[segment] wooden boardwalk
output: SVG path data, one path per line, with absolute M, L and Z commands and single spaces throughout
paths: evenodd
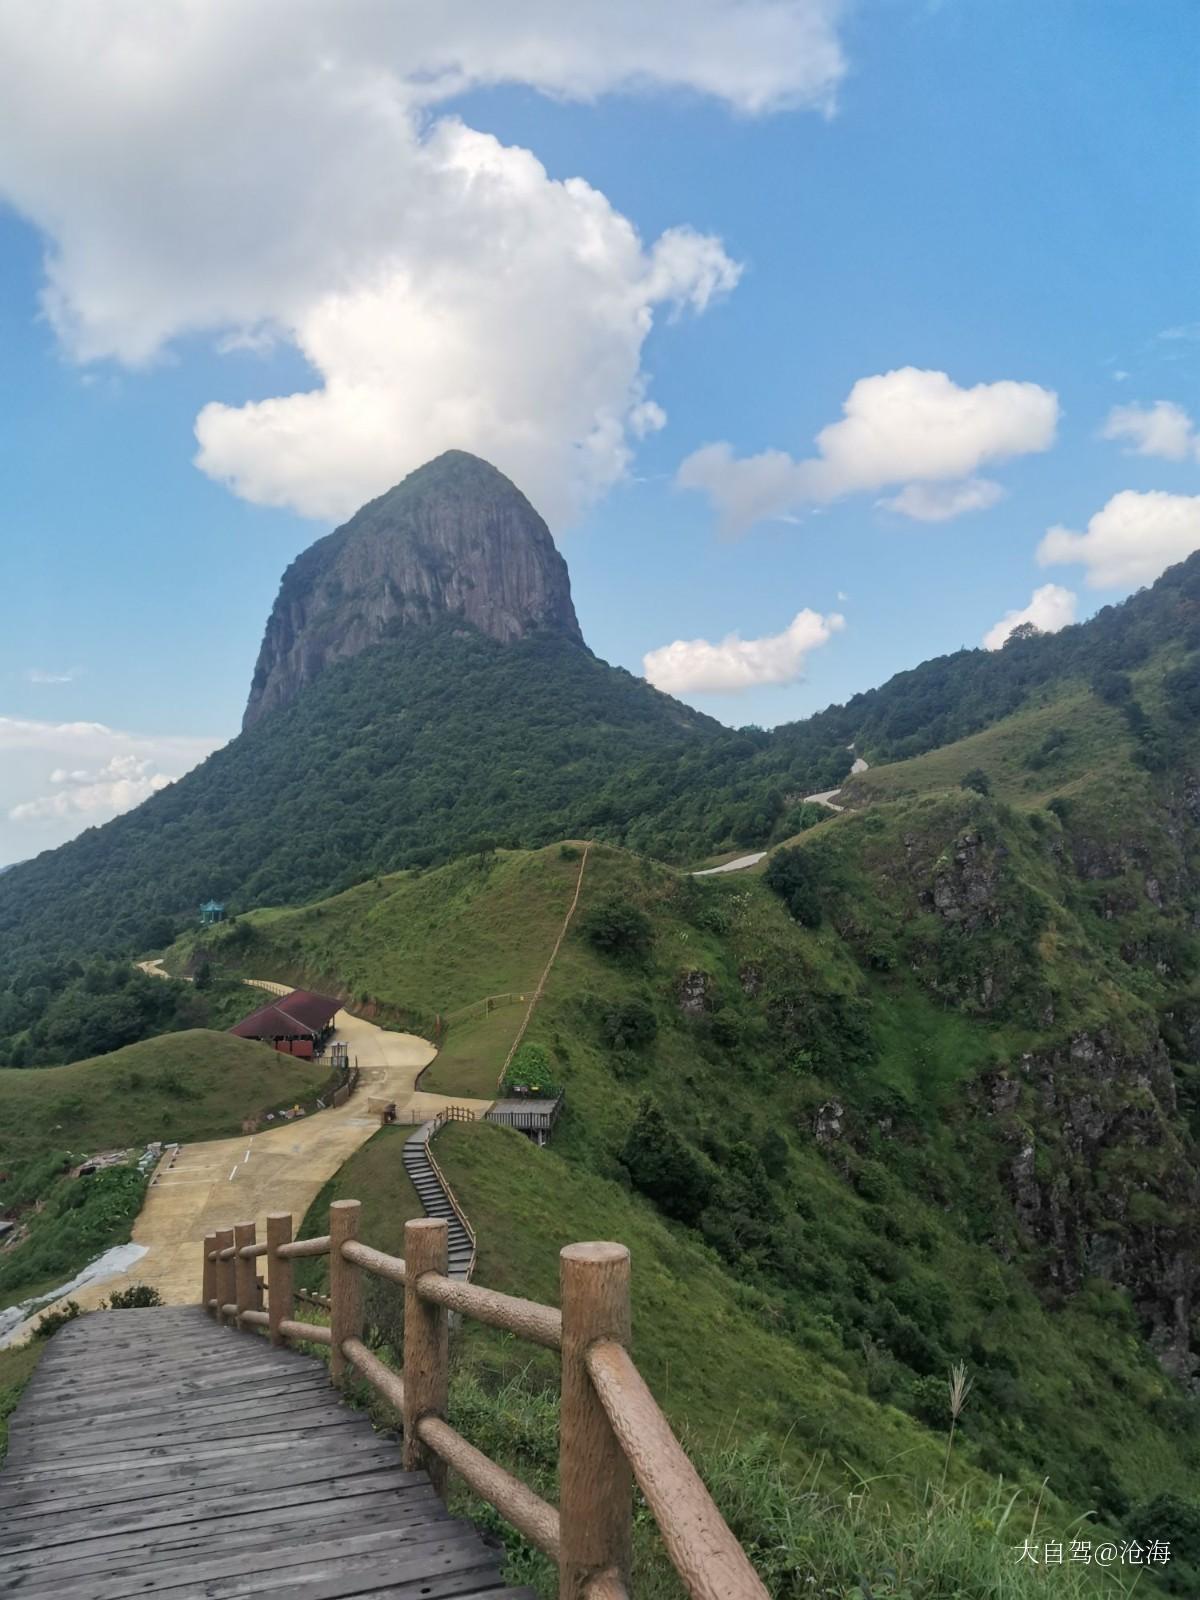
M 282 1600 L 449 1600 L 533 1600 L 532 1591 L 506 1588 L 499 1575 L 499 1555 L 471 1524 L 448 1514 L 424 1473 L 403 1471 L 396 1436 L 374 1432 L 366 1416 L 345 1406 L 332 1388 L 323 1362 L 217 1325 L 197 1307 L 96 1313 L 66 1326 L 53 1338 L 12 1418 L 9 1457 L 0 1475 L 0 1595 L 65 1600 L 114 1600 L 149 1595 L 175 1600 L 222 1600 L 259 1594 Z

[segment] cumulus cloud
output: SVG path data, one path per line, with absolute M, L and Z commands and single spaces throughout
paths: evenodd
M 818 432 L 815 457 L 799 460 L 777 449 L 738 460 L 727 443 L 707 445 L 683 461 L 676 480 L 681 487 L 703 489 L 715 503 L 724 531 L 739 533 L 763 518 L 794 512 L 798 507 L 896 484 L 903 486 L 887 507 L 922 520 L 939 520 L 994 504 L 1002 491 L 998 485 L 974 475 L 982 464 L 1049 449 L 1054 441 L 1059 413 L 1058 396 L 1034 383 L 1006 380 L 961 388 L 944 372 L 907 367 L 857 380 L 843 406 L 843 418 Z
M 1075 593 L 1059 585 L 1051 583 L 1040 587 L 1033 592 L 1030 603 L 1024 608 L 1010 611 L 985 634 L 982 643 L 987 650 L 998 650 L 1004 645 L 1014 628 L 1030 622 L 1042 633 L 1055 633 L 1076 620 L 1077 600 Z
M 646 653 L 642 661 L 647 680 L 663 692 L 678 695 L 693 693 L 739 693 L 758 686 L 791 684 L 803 676 L 808 652 L 826 643 L 834 632 L 844 628 L 844 618 L 835 612 L 824 616 L 804 608 L 781 634 L 746 640 L 732 632 L 716 644 L 703 639 L 680 640 Z
M 1099 512 L 1092 516 L 1084 533 L 1058 526 L 1050 528 L 1038 547 L 1037 558 L 1041 566 L 1079 564 L 1087 569 L 1086 582 L 1093 588 L 1129 588 L 1155 580 L 1167 567 L 1181 560 L 1200 547 L 1200 496 L 1187 496 L 1158 491 L 1140 492 L 1128 490 L 1115 494 Z
M 89 825 L 101 823 L 135 806 L 185 773 L 222 742 L 211 738 L 140 735 L 85 721 L 56 723 L 0 716 L 0 864 L 64 842 Z
M 440 110 L 446 100 L 481 84 L 520 83 L 557 98 L 681 90 L 712 97 L 745 115 L 799 106 L 828 112 L 845 67 L 836 31 L 841 0 L 694 0 L 684 28 L 671 0 L 529 0 L 515 8 L 480 0 L 363 0 L 351 7 L 314 0 L 111 1 L 100 9 L 62 0 L 0 0 L 0 194 L 47 234 L 45 311 L 64 346 L 76 359 L 147 363 L 181 335 L 205 334 L 244 360 L 282 341 L 297 348 L 315 372 L 312 388 L 239 407 L 213 401 L 197 418 L 198 465 L 245 497 L 322 517 L 340 516 L 446 446 L 476 449 L 519 480 L 552 518 L 568 517 L 625 472 L 634 439 L 665 419 L 647 392 L 641 349 L 656 316 L 701 313 L 737 282 L 738 268 L 718 240 L 680 225 L 648 244 L 600 192 L 579 178 L 552 179 L 531 152 L 507 146 Z
M 1101 433 L 1105 439 L 1127 441 L 1130 453 L 1179 461 L 1191 459 L 1200 460 L 1200 434 L 1188 413 L 1174 402 L 1158 401 L 1153 406 L 1145 407 L 1134 404 L 1112 408 Z
M 898 495 L 880 500 L 879 505 L 915 520 L 926 521 L 945 521 L 967 512 L 991 508 L 1003 498 L 1005 491 L 999 483 L 983 478 L 969 478 L 961 482 L 948 484 L 926 483 L 910 483 Z

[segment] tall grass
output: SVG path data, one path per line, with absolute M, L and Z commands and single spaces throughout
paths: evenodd
M 1132 1592 L 1135 1576 L 1078 1563 L 1048 1568 L 1020 1559 L 1026 1535 L 1038 1543 L 1090 1536 L 1087 1527 L 1037 1527 L 1042 1501 L 997 1479 L 952 1492 L 930 1482 L 914 1482 L 895 1475 L 834 1492 L 823 1481 L 840 1475 L 837 1463 L 818 1458 L 802 1476 L 761 1438 L 689 1450 L 703 1480 L 775 1600 L 1046 1600 L 1074 1600 Z M 451 1385 L 451 1414 L 456 1426 L 481 1450 L 499 1460 L 548 1499 L 556 1500 L 558 1401 L 530 1365 L 501 1380 L 460 1366 Z M 507 1551 L 506 1578 L 529 1585 L 546 1600 L 556 1596 L 554 1568 L 481 1501 L 460 1488 L 457 1507 L 502 1539 Z M 649 1509 L 638 1495 L 635 1502 L 634 1589 L 640 1600 L 682 1600 L 683 1590 L 669 1562 Z

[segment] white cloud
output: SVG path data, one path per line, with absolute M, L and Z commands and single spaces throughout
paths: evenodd
M 1128 441 L 1130 453 L 1179 461 L 1191 459 L 1200 460 L 1200 435 L 1191 417 L 1181 406 L 1169 401 L 1157 401 L 1153 406 L 1145 407 L 1134 404 L 1112 408 L 1101 433 L 1105 439 Z
M 239 407 L 212 402 L 197 419 L 200 467 L 248 498 L 338 517 L 450 445 L 480 451 L 513 475 L 553 519 L 570 515 L 625 472 L 634 438 L 665 419 L 648 395 L 640 354 L 656 314 L 703 311 L 737 281 L 738 269 L 718 240 L 679 226 L 647 245 L 601 193 L 580 179 L 552 180 L 535 157 L 439 113 L 441 103 L 477 85 L 518 82 L 559 98 L 686 89 L 750 115 L 793 106 L 829 111 L 844 65 L 836 32 L 840 0 L 693 0 L 684 27 L 672 0 L 526 0 L 517 8 L 480 0 L 363 0 L 351 7 L 314 0 L 116 1 L 84 8 L 69 0 L 0 0 L 0 195 L 47 233 L 45 313 L 73 357 L 147 363 L 180 335 L 208 334 L 227 352 L 291 342 L 315 370 L 312 389 Z
M 1077 609 L 1077 595 L 1064 587 L 1051 583 L 1037 588 L 1032 595 L 1030 603 L 1023 609 L 1010 611 L 985 634 L 982 643 L 987 650 L 998 650 L 1004 645 L 1013 629 L 1025 623 L 1032 623 L 1041 633 L 1054 633 L 1075 622 Z
M 1170 565 L 1181 560 L 1200 547 L 1200 496 L 1185 496 L 1158 491 L 1142 492 L 1127 490 L 1115 494 L 1102 509 L 1090 518 L 1086 532 L 1078 533 L 1058 525 L 1049 529 L 1040 544 L 1036 555 L 1040 565 L 1081 564 L 1087 568 L 1087 584 L 1094 588 L 1127 588 L 1152 581 Z
M 692 693 L 738 693 L 757 686 L 790 684 L 802 677 L 808 652 L 827 642 L 834 632 L 844 628 L 844 618 L 838 613 L 823 615 L 804 608 L 782 633 L 757 639 L 743 639 L 733 632 L 715 644 L 703 639 L 679 640 L 649 652 L 642 658 L 646 679 L 661 691 L 676 695 Z
M 1005 491 L 1001 485 L 991 480 L 980 478 L 968 478 L 955 484 L 915 483 L 907 485 L 898 495 L 881 500 L 880 505 L 915 520 L 926 521 L 946 521 L 966 512 L 987 509 L 998 503 L 1004 496 Z
M 75 681 L 80 675 L 80 669 L 71 669 L 64 671 L 54 671 L 32 667 L 27 669 L 24 675 L 27 682 L 36 686 L 64 685 Z
M 67 841 L 86 826 L 101 823 L 136 805 L 183 774 L 223 742 L 212 738 L 132 734 L 92 721 L 56 723 L 0 716 L 0 864 Z
M 942 372 L 909 367 L 859 379 L 844 402 L 842 419 L 822 429 L 816 439 L 817 455 L 800 461 L 777 449 L 738 460 L 727 443 L 707 445 L 682 462 L 677 478 L 680 487 L 704 489 L 712 498 L 725 531 L 742 532 L 756 521 L 794 511 L 798 506 L 898 484 L 906 486 L 886 505 L 921 520 L 937 520 L 994 504 L 1001 491 L 999 486 L 973 475 L 983 463 L 1046 450 L 1054 443 L 1059 410 L 1057 395 L 1033 383 L 1007 380 L 961 388 Z
M 113 757 L 98 770 L 56 768 L 51 772 L 49 782 L 55 786 L 51 793 L 18 804 L 9 810 L 10 819 L 18 822 L 102 813 L 105 819 L 130 809 L 169 785 L 175 779 L 154 769 L 152 759 L 128 754 Z

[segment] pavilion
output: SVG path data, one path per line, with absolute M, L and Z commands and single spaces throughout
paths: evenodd
M 334 1017 L 342 1005 L 339 999 L 303 990 L 274 998 L 227 1031 L 237 1036 L 269 1043 L 278 1051 L 308 1058 L 321 1051 L 333 1025 Z

